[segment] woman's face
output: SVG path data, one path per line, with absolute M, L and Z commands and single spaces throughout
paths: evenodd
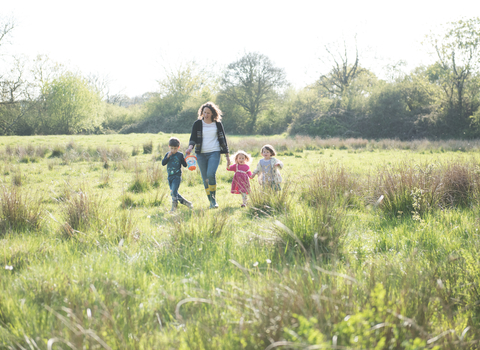
M 204 121 L 211 122 L 212 120 L 212 115 L 213 115 L 211 110 L 207 107 L 205 107 L 202 114 Z

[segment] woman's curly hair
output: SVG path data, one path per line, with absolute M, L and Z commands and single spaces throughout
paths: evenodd
M 205 108 L 209 108 L 212 113 L 212 120 L 215 121 L 221 121 L 222 117 L 222 112 L 218 106 L 212 102 L 207 102 L 200 107 L 198 111 L 198 119 L 203 119 L 203 112 Z

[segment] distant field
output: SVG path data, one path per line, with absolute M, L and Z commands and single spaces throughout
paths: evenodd
M 241 148 L 255 156 L 251 168 L 257 164 L 261 145 L 272 143 L 284 164 L 282 192 L 274 193 L 263 190 L 254 179 L 248 208 L 240 208 L 241 196 L 229 194 L 233 173 L 226 171 L 224 157 L 217 173 L 219 210 L 209 210 L 199 172 L 184 170 L 180 193 L 195 204 L 193 212 L 182 205 L 175 214 L 170 214 L 170 197 L 165 170 L 160 162 L 168 148 L 169 134 L 134 134 L 126 135 L 2 137 L 0 141 L 0 260 L 4 267 L 0 272 L 0 349 L 310 349 L 476 349 L 480 347 L 480 240 L 478 231 L 480 216 L 480 144 L 476 141 L 417 141 L 291 138 L 284 136 L 228 137 L 231 153 Z M 182 142 L 181 151 L 187 146 L 189 135 L 176 135 Z

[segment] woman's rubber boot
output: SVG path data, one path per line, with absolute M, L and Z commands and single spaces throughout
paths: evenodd
M 210 209 L 214 209 L 218 208 L 218 205 L 216 201 L 215 194 L 216 196 L 216 191 L 211 191 L 210 194 Z
M 210 210 L 212 207 L 212 195 L 210 194 L 207 195 L 210 205 Z

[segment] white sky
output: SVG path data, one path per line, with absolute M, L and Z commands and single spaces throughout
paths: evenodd
M 420 44 L 428 32 L 447 22 L 480 15 L 480 1 L 472 0 L 441 1 L 425 0 L 386 1 L 364 0 L 323 1 L 299 0 L 284 2 L 280 0 L 239 0 L 235 1 L 217 0 L 137 0 L 128 2 L 120 0 L 0 0 L 0 17 L 14 17 L 16 25 L 10 45 L 4 49 L 9 54 L 26 54 L 32 59 L 38 54 L 46 54 L 53 60 L 78 69 L 85 74 L 93 73 L 110 78 L 110 93 L 124 93 L 131 96 L 157 90 L 157 80 L 163 77 L 162 65 L 176 66 L 177 62 L 195 60 L 200 63 L 215 63 L 225 65 L 239 59 L 244 52 L 257 51 L 269 57 L 276 66 L 285 68 L 288 80 L 296 86 L 301 87 L 315 80 L 319 73 L 327 71 L 318 58 L 326 53 L 323 45 L 344 40 L 351 44 L 356 33 L 361 64 L 381 76 L 384 65 L 404 60 L 408 63 L 407 69 L 432 62 L 428 55 L 429 48 Z

